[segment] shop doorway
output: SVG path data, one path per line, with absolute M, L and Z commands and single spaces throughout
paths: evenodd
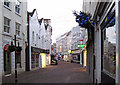
M 4 59 L 4 74 L 6 75 L 11 74 L 11 53 L 8 48 L 9 46 L 9 44 L 7 44 L 5 45 L 3 51 L 4 49 L 3 53 L 4 51 L 4 57 L 3 55 Z

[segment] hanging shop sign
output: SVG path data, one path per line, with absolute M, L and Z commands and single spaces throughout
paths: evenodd
M 8 49 L 10 45 L 8 44 L 7 43 L 4 47 L 4 50 L 8 50 Z
M 83 39 L 80 39 L 80 41 L 83 41 Z
M 85 44 L 78 44 L 78 48 L 82 47 L 83 49 L 85 46 Z

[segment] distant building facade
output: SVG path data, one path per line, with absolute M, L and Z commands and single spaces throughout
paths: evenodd
M 65 56 L 66 58 L 68 55 L 67 56 L 68 51 L 67 46 L 67 34 L 69 33 L 66 33 L 60 36 L 60 37 L 56 39 L 56 50 L 58 57 L 62 59 L 63 61 Z
M 73 27 L 69 32 L 67 32 L 59 37 L 59 38 L 56 39 L 56 50 L 58 57 L 65 58 L 62 60 L 67 61 L 71 61 L 71 60 L 75 62 L 80 62 L 80 56 L 81 58 L 82 56 L 82 51 L 83 49 L 78 47 L 78 45 L 85 44 L 83 43 L 87 42 L 87 33 L 86 29 L 83 29 L 79 26 L 75 26 L 77 27 Z M 82 61 L 81 62 L 82 65 Z M 81 59 L 82 60 L 82 57 Z M 84 62 L 84 59 L 83 60 Z

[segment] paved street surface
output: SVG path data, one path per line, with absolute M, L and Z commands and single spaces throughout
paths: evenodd
M 52 65 L 45 67 L 47 68 L 42 69 L 38 69 L 33 71 L 25 72 L 22 73 L 18 75 L 18 82 L 21 83 L 92 83 L 90 79 L 88 74 L 86 73 L 86 69 L 80 66 L 80 64 L 66 62 L 62 61 L 58 61 L 58 65 Z M 13 75 L 9 77 L 4 77 L 3 79 L 3 83 L 14 83 L 14 77 Z

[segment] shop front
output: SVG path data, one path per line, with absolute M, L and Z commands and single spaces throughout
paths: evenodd
M 4 55 L 3 53 L 4 59 L 4 74 L 6 75 L 11 74 L 11 53 L 8 48 L 9 48 L 10 45 L 8 44 L 7 43 L 4 47 L 3 51 Z
M 49 50 L 47 50 L 41 49 L 40 53 L 41 59 L 41 63 L 40 63 L 42 68 L 44 68 L 51 63 L 51 58 L 49 54 Z
M 14 72 L 13 69 L 14 71 L 15 61 L 15 48 L 16 50 L 16 63 L 18 68 L 22 68 L 21 63 L 21 53 L 22 47 L 16 47 L 8 44 L 4 44 L 3 51 L 3 59 L 4 71 L 4 75 L 9 75 L 13 73 Z
M 110 82 L 115 83 L 116 73 L 116 32 L 115 17 L 115 6 L 113 6 L 105 18 L 102 24 L 101 23 L 102 35 L 102 80 L 103 84 L 105 82 Z M 105 77 L 105 81 L 104 79 Z
M 44 53 L 40 53 L 41 59 L 41 66 L 42 68 L 46 67 L 46 54 Z
M 51 58 L 49 54 L 46 54 L 46 65 L 50 65 L 51 62 Z
M 71 52 L 72 56 L 71 62 L 81 63 L 80 62 L 80 49 L 76 49 L 78 50 L 72 50 L 72 54 Z
M 31 69 L 33 69 L 39 67 L 40 62 L 40 58 L 39 60 L 40 56 L 40 49 L 39 48 L 31 47 Z
M 83 49 L 81 54 L 82 56 L 81 55 L 82 58 L 80 59 L 80 61 L 81 59 L 80 64 L 82 64 L 83 67 L 86 67 L 87 65 L 87 48 L 86 50 L 87 44 L 85 44 L 84 48 L 81 49 Z M 83 63 L 81 63 L 81 62 L 82 62 Z

